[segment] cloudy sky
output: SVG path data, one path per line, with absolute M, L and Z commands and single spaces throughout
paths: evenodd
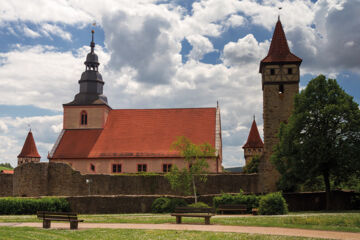
M 105 81 L 104 92 L 113 108 L 154 108 L 215 107 L 218 100 L 221 108 L 224 163 L 225 168 L 244 165 L 242 146 L 246 140 L 254 113 L 261 133 L 263 124 L 261 78 L 258 72 L 260 60 L 266 56 L 279 11 L 278 7 L 282 7 L 280 15 L 292 52 L 303 59 L 301 67 L 301 87 L 305 87 L 309 80 L 321 73 L 336 78 L 341 86 L 360 103 L 360 0 L 196 0 L 101 0 L 39 0 L 25 1 L 1 0 L 0 10 L 0 162 L 9 162 L 15 166 L 30 125 L 43 161 L 47 161 L 46 157 L 62 128 L 62 104 L 71 101 L 78 90 L 78 81 L 85 68 L 83 64 L 86 54 L 89 50 L 92 23 L 96 22 L 95 32 L 96 50 L 101 63 L 101 72 Z

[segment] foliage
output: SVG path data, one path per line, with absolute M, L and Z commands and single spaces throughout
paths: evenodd
M 260 199 L 259 206 L 259 214 L 264 215 L 278 215 L 287 214 L 288 212 L 287 204 L 285 200 L 280 192 L 274 192 L 276 193 L 271 193 L 264 196 Z
M 13 168 L 10 163 L 0 163 L 0 171 L 3 170 L 13 170 Z
M 152 205 L 152 212 L 157 213 L 168 213 L 173 212 L 176 207 L 185 206 L 187 206 L 187 204 L 185 200 L 183 199 L 173 198 L 169 199 L 171 198 L 161 197 L 163 198 L 159 198 L 155 199 Z
M 253 156 L 251 160 L 243 169 L 243 173 L 251 174 L 252 173 L 258 173 L 258 168 L 260 160 L 260 156 L 258 155 L 254 155 L 256 156 Z
M 332 180 L 335 186 L 345 182 L 352 176 L 360 177 L 360 111 L 357 103 L 354 102 L 352 97 L 345 93 L 333 79 L 327 79 L 322 74 L 316 78 L 310 81 L 306 88 L 300 94 L 296 95 L 294 103 L 294 110 L 286 125 L 282 123 L 279 130 L 279 144 L 276 145 L 271 160 L 281 175 L 277 186 L 284 191 L 293 191 L 298 189 L 299 184 L 307 182 L 316 182 L 319 175 L 323 178 L 325 189 L 327 193 L 327 206 L 329 209 L 330 197 L 330 181 Z
M 213 204 L 215 208 L 218 208 L 220 204 L 221 205 L 237 205 L 242 204 L 247 206 L 247 210 L 250 214 L 252 208 L 258 208 L 259 206 L 259 202 L 261 197 L 251 194 L 243 194 L 242 190 L 239 194 L 234 195 L 226 193 L 225 193 L 220 196 L 218 196 L 213 198 Z
M 55 198 L 51 197 L 41 198 L 23 198 L 8 197 L 4 198 L 0 198 L 0 215 L 23 214 L 36 214 L 37 211 L 42 211 L 63 212 L 70 212 L 70 206 L 67 200 L 63 198 Z
M 189 205 L 189 207 L 198 208 L 210 208 L 210 206 L 203 202 L 196 202 L 198 203 L 193 203 Z
M 185 137 L 181 136 L 172 144 L 171 148 L 179 152 L 184 158 L 187 166 L 182 169 L 178 169 L 177 166 L 173 166 L 170 172 L 165 175 L 166 178 L 169 182 L 173 190 L 178 190 L 185 194 L 190 194 L 192 188 L 196 204 L 197 200 L 196 187 L 196 182 L 207 182 L 207 170 L 209 166 L 207 160 L 215 158 L 215 149 L 208 143 L 197 145 L 193 143 Z

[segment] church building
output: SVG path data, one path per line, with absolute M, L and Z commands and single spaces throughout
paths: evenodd
M 69 164 L 73 168 L 84 174 L 104 174 L 150 172 L 168 172 L 174 164 L 179 168 L 187 167 L 183 158 L 177 151 L 171 150 L 171 145 L 181 136 L 186 137 L 196 144 L 208 143 L 216 149 L 216 158 L 208 160 L 210 172 L 217 173 L 222 171 L 222 146 L 220 112 L 219 106 L 206 108 L 132 109 L 112 109 L 103 93 L 104 80 L 98 70 L 99 64 L 98 57 L 95 53 L 94 31 L 92 31 L 91 51 L 87 56 L 85 63 L 85 69 L 79 81 L 80 91 L 71 102 L 63 104 L 64 113 L 63 118 L 63 128 L 48 157 L 50 162 L 60 162 Z

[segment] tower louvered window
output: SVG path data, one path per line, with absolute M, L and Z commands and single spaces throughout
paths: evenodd
M 82 111 L 81 114 L 81 125 L 87 125 L 87 112 L 86 111 Z

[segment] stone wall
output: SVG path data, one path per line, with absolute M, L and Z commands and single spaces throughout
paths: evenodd
M 96 195 L 161 195 L 168 194 L 177 195 L 180 193 L 172 191 L 168 182 L 163 175 L 148 176 L 114 175 L 83 175 L 78 171 L 73 170 L 69 165 L 62 163 L 27 163 L 16 168 L 14 174 L 13 196 L 25 196 L 29 197 L 42 196 L 73 196 Z M 237 193 L 241 189 L 247 192 L 257 193 L 258 178 L 258 174 L 210 174 L 205 184 L 201 183 L 197 184 L 198 192 L 200 195 L 209 194 L 216 194 L 224 192 Z M 87 179 L 89 183 L 85 183 Z
M 12 196 L 13 192 L 13 174 L 1 174 L 0 172 L 0 197 Z

